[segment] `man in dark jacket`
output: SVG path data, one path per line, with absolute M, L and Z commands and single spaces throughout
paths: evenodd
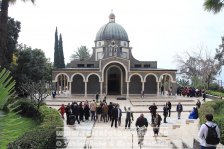
M 75 102 L 73 102 L 71 106 L 72 112 L 72 113 L 75 117 L 75 122 L 77 119 L 78 124 L 80 124 L 79 117 L 79 108 L 77 103 Z
M 151 123 L 154 123 L 154 121 L 156 114 L 157 107 L 154 102 L 153 105 L 152 104 L 149 108 L 151 115 Z
M 166 103 L 163 108 L 163 113 L 164 119 L 164 123 L 167 123 L 166 118 L 168 115 L 168 107 Z
M 140 117 L 137 118 L 136 123 L 137 130 L 138 140 L 138 144 L 142 144 L 141 145 L 143 144 L 144 136 L 147 130 L 148 125 L 148 121 L 147 120 L 144 116 L 145 115 L 141 114 Z
M 183 112 L 183 107 L 181 103 L 179 102 L 176 108 L 176 110 L 178 113 L 178 119 L 180 119 L 181 115 L 182 110 Z
M 113 103 L 111 101 L 108 107 L 108 115 L 110 122 L 112 119 L 112 115 Z
M 71 107 L 69 102 L 65 109 L 67 119 L 66 122 L 68 126 L 69 123 L 69 117 L 71 114 Z
M 168 110 L 168 116 L 170 117 L 171 112 L 171 108 L 172 106 L 170 101 L 167 102 Z
M 112 116 L 111 114 L 112 118 L 111 127 L 113 127 L 113 124 L 115 120 L 115 128 L 117 128 L 118 114 L 119 110 L 117 104 L 112 110 Z

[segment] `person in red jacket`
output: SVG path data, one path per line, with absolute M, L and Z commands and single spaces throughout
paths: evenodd
M 60 111 L 61 116 L 64 120 L 65 107 L 63 103 L 60 108 L 57 110 Z

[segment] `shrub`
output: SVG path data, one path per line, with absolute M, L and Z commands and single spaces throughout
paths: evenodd
M 63 122 L 57 110 L 49 108 L 46 106 L 41 106 L 39 110 L 40 114 L 38 118 L 41 123 L 40 124 L 36 129 L 30 132 L 25 133 L 24 135 L 8 145 L 8 149 L 12 149 L 15 147 L 19 147 L 25 149 L 31 149 L 29 148 L 38 149 L 44 149 L 42 148 L 51 149 L 56 148 L 56 141 L 58 141 L 56 135 L 56 131 L 63 131 Z
M 221 134 L 221 141 L 220 141 L 223 145 L 224 143 L 224 114 L 223 116 L 224 108 L 224 101 L 222 100 L 218 100 L 214 101 L 210 101 L 203 104 L 202 105 L 200 109 L 199 108 L 199 112 L 200 124 L 201 124 L 205 123 L 206 119 L 205 121 L 205 115 L 209 113 L 213 114 L 214 118 L 214 122 L 219 126 Z
M 34 104 L 35 103 L 27 99 L 17 99 L 15 100 L 11 100 L 11 104 L 9 100 L 9 103 L 7 104 L 7 108 L 8 112 L 10 110 L 14 112 L 16 112 L 25 117 L 27 117 L 32 118 L 32 119 L 37 121 L 37 122 L 39 121 L 40 113 L 37 108 Z
M 222 92 L 214 91 L 208 90 L 206 91 L 207 93 L 208 94 L 220 97 L 224 97 L 224 93 Z

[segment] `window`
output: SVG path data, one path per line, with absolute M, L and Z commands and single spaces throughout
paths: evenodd
M 98 46 L 101 46 L 101 42 L 98 42 Z
M 141 68 L 141 64 L 135 64 L 135 66 L 133 67 L 137 68 Z
M 126 46 L 126 42 L 124 42 L 124 46 Z
M 84 64 L 77 64 L 78 68 L 84 68 Z
M 150 64 L 146 64 L 145 63 L 144 68 L 150 68 Z
M 87 68 L 94 68 L 94 64 L 87 64 Z

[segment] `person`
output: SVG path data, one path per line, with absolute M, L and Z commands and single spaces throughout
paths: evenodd
M 112 114 L 113 104 L 114 103 L 110 102 L 108 108 L 108 118 L 111 122 L 112 118 Z
M 101 104 L 97 104 L 96 111 L 96 119 L 98 122 L 102 120 L 102 108 Z
M 171 112 L 172 105 L 170 101 L 167 102 L 168 110 L 168 115 L 170 118 Z
M 168 109 L 169 109 L 166 103 L 163 108 L 163 113 L 164 119 L 164 123 L 167 123 L 166 118 L 168 115 Z
M 90 110 L 89 105 L 87 100 L 84 104 L 84 110 L 85 120 L 89 120 L 90 114 Z
M 61 112 L 60 113 L 63 120 L 64 119 L 65 107 L 63 103 L 59 109 L 57 110 Z
M 196 105 L 198 109 L 200 108 L 201 104 L 200 100 L 198 98 Z
M 141 98 L 144 98 L 144 90 L 142 90 L 141 93 Z
M 155 122 L 152 124 L 153 128 L 154 136 L 158 136 L 160 125 L 162 120 L 161 116 L 157 113 L 156 112 Z
M 117 105 L 118 111 L 118 124 L 120 127 L 121 123 L 122 111 L 119 105 Z
M 80 124 L 79 117 L 79 113 L 80 115 L 79 111 L 79 107 L 77 103 L 78 102 L 73 102 L 71 106 L 72 112 L 72 113 L 75 117 L 75 121 L 79 122 L 77 123 Z M 75 123 L 75 122 L 74 121 L 74 123 Z
M 96 101 L 98 104 L 99 96 L 98 91 L 96 94 Z
M 164 95 L 164 86 L 162 84 L 161 89 L 161 95 Z
M 220 139 L 220 130 L 217 124 L 212 121 L 213 119 L 213 115 L 211 114 L 207 114 L 205 115 L 206 123 L 201 125 L 198 135 L 200 140 L 200 145 L 201 149 L 216 149 L 216 145 L 215 144 L 211 145 L 213 144 L 209 144 L 206 142 L 206 138 L 208 134 L 209 127 L 215 128 L 215 130 L 217 134 L 217 138 Z
M 148 121 L 147 120 L 142 113 L 137 119 L 136 122 L 136 124 L 135 124 L 137 128 L 138 142 L 139 145 L 142 145 L 143 144 L 144 136 L 146 133 L 148 125 Z
M 54 99 L 56 95 L 56 91 L 52 91 L 52 96 Z
M 193 109 L 189 115 L 189 117 L 187 118 L 192 119 L 197 119 L 198 117 L 198 112 L 197 108 L 193 107 Z
M 117 128 L 118 114 L 118 110 L 119 112 L 117 104 L 114 108 L 113 106 L 111 117 L 112 115 L 111 126 L 112 128 L 113 126 L 114 121 L 115 123 L 115 128 Z
M 171 86 L 169 90 L 168 88 L 168 96 L 171 96 L 172 94 L 172 88 Z
M 102 117 L 104 122 L 108 122 L 108 116 L 107 118 L 108 112 L 108 107 L 106 103 L 104 103 L 102 107 Z
M 96 108 L 97 106 L 95 100 L 93 100 L 90 105 L 91 117 L 91 121 L 94 120 L 95 122 L 96 118 Z
M 129 130 L 131 125 L 131 119 L 133 121 L 134 120 L 133 113 L 134 112 L 132 112 L 130 107 L 129 106 L 127 110 L 125 106 L 124 109 L 126 113 L 125 127 L 125 129 L 126 129 L 128 125 Z
M 154 119 L 156 115 L 157 106 L 156 106 L 154 102 L 153 105 L 152 104 L 149 108 L 151 115 L 151 123 L 154 123 Z
M 66 119 L 67 126 L 69 123 L 69 117 L 71 114 L 71 107 L 69 102 L 65 109 L 66 116 L 67 120 Z
M 206 98 L 206 91 L 204 89 L 202 92 L 203 100 L 201 100 L 205 102 Z
M 183 112 L 183 107 L 181 103 L 179 102 L 176 108 L 176 110 L 178 113 L 178 119 L 180 119 L 181 115 L 182 110 Z
M 84 111 L 82 102 L 81 101 L 78 107 L 79 111 L 79 117 L 80 121 L 84 122 Z

